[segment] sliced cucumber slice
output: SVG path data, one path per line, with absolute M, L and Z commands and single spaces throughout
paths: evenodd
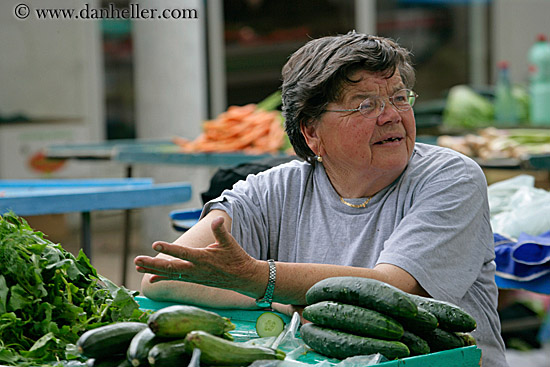
M 264 312 L 257 318 L 256 325 L 256 331 L 259 337 L 268 337 L 277 336 L 283 331 L 285 323 L 282 318 L 278 315 L 272 312 Z

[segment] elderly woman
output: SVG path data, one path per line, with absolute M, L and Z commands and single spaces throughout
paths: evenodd
M 316 282 L 333 276 L 353 276 L 373 278 L 393 285 L 407 292 L 452 302 L 462 307 L 475 317 L 478 327 L 473 333 L 482 351 L 484 366 L 506 366 L 498 316 L 493 240 L 489 219 L 486 182 L 480 167 L 465 156 L 447 149 L 415 142 L 415 121 L 412 107 L 417 96 L 412 89 L 415 78 L 408 52 L 389 39 L 350 32 L 345 35 L 312 40 L 292 55 L 283 70 L 282 96 L 286 130 L 297 155 L 305 160 L 287 163 L 248 178 L 205 205 L 201 220 L 173 243 L 155 242 L 152 247 L 160 254 L 156 257 L 138 256 L 135 261 L 137 271 L 145 273 L 141 289 L 147 297 L 215 307 L 263 308 L 271 306 L 276 310 L 289 313 L 304 303 L 305 292 Z

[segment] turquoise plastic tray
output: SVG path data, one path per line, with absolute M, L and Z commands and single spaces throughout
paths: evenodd
M 481 350 L 475 346 L 461 348 L 391 361 L 378 364 L 377 366 L 386 367 L 475 367 L 479 367 L 481 356 Z M 236 329 L 230 332 L 234 337 L 236 341 L 244 342 L 258 337 L 255 328 L 256 318 L 266 311 L 246 310 L 205 308 L 204 309 L 215 312 L 222 316 L 229 318 L 235 324 Z M 178 303 L 154 301 L 145 297 L 138 296 L 136 299 L 142 309 L 151 310 L 156 310 L 173 305 L 179 304 Z M 316 364 L 323 361 L 327 361 L 332 364 L 336 364 L 341 361 L 334 359 L 330 359 L 314 352 L 309 352 L 297 359 L 297 361 L 312 364 Z M 286 323 L 290 322 L 290 318 L 286 315 L 278 313 Z

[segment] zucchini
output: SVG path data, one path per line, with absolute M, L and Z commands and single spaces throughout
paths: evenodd
M 152 367 L 162 367 L 185 366 L 190 362 L 190 355 L 186 354 L 184 339 L 178 339 L 159 343 L 155 345 L 149 350 L 147 360 Z
M 468 332 L 473 331 L 476 327 L 476 322 L 474 318 L 464 310 L 458 306 L 452 303 L 416 295 L 411 295 L 411 299 L 416 303 L 417 307 L 421 307 L 427 310 L 436 316 L 439 324 L 438 327 L 444 330 L 452 332 Z
M 259 337 L 265 337 L 278 336 L 284 329 L 284 322 L 282 318 L 278 315 L 272 312 L 264 312 L 257 318 L 255 327 L 257 333 Z
M 149 328 L 145 328 L 139 332 L 133 337 L 127 350 L 127 358 L 131 363 L 131 365 L 135 367 L 139 366 L 148 365 L 148 354 L 151 348 L 155 345 L 159 343 L 168 341 L 168 339 L 159 337 Z
M 453 332 L 451 332 L 438 328 L 437 328 L 429 332 L 424 333 L 420 336 L 425 340 L 426 340 L 430 348 L 431 352 L 435 352 L 457 348 L 460 348 L 464 346 L 464 342 L 462 338 L 457 335 Z
M 383 339 L 398 340 L 402 337 L 404 330 L 401 324 L 390 317 L 375 311 L 358 306 L 331 301 L 322 301 L 305 307 L 302 314 L 303 318 L 319 325 L 348 332 L 353 334 Z
M 300 330 L 300 334 L 304 342 L 314 350 L 326 356 L 341 359 L 358 355 L 365 355 L 379 353 L 391 360 L 409 356 L 410 352 L 407 346 L 401 342 L 378 339 L 360 336 L 324 327 L 312 323 L 308 323 L 301 326 Z
M 409 294 L 395 287 L 383 282 L 374 279 L 358 277 L 332 277 L 320 281 L 313 285 L 306 293 L 306 300 L 307 304 L 313 304 L 318 302 L 331 300 L 349 304 L 352 304 L 376 311 L 390 316 L 399 317 L 414 317 L 417 313 L 417 307 L 415 303 L 411 301 Z
M 147 327 L 146 323 L 134 322 L 120 322 L 106 325 L 84 332 L 77 341 L 76 345 L 78 349 L 79 353 L 89 358 L 95 358 L 100 359 L 118 354 L 125 355 L 132 339 L 137 333 Z
M 422 355 L 430 353 L 430 349 L 429 345 L 425 340 L 409 331 L 405 330 L 403 335 L 400 341 L 405 344 L 409 348 L 410 352 L 410 356 Z
M 439 324 L 438 320 L 435 315 L 420 306 L 417 307 L 418 312 L 416 316 L 411 318 L 407 318 L 403 317 L 397 319 L 405 329 L 410 331 L 414 333 L 426 332 L 435 329 Z
M 285 356 L 284 352 L 280 350 L 262 346 L 249 345 L 237 342 L 229 341 L 203 331 L 198 330 L 188 333 L 185 339 L 185 348 L 190 356 L 195 348 L 201 349 L 200 360 L 201 364 L 220 366 L 246 366 L 257 360 L 284 360 Z
M 214 312 L 208 311 L 197 307 L 185 305 L 175 305 L 161 309 L 149 316 L 148 323 L 149 327 L 158 337 L 184 338 L 187 333 L 194 330 L 202 330 L 215 335 L 222 335 L 227 332 L 235 329 L 235 325 L 227 318 L 221 316 Z

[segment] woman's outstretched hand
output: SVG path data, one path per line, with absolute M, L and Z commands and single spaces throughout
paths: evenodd
M 193 248 L 160 241 L 153 243 L 153 249 L 163 254 L 171 256 L 171 258 L 161 257 L 137 256 L 134 261 L 137 272 L 154 274 L 150 279 L 152 283 L 165 280 L 176 280 L 201 284 L 214 287 L 234 290 L 245 294 L 250 293 L 255 294 L 252 284 L 258 274 L 267 274 L 267 263 L 256 260 L 247 254 L 223 225 L 224 217 L 218 217 L 211 222 L 211 229 L 216 241 L 204 248 Z M 261 266 L 265 267 L 264 271 L 260 270 Z M 247 285 L 252 286 L 249 290 Z

